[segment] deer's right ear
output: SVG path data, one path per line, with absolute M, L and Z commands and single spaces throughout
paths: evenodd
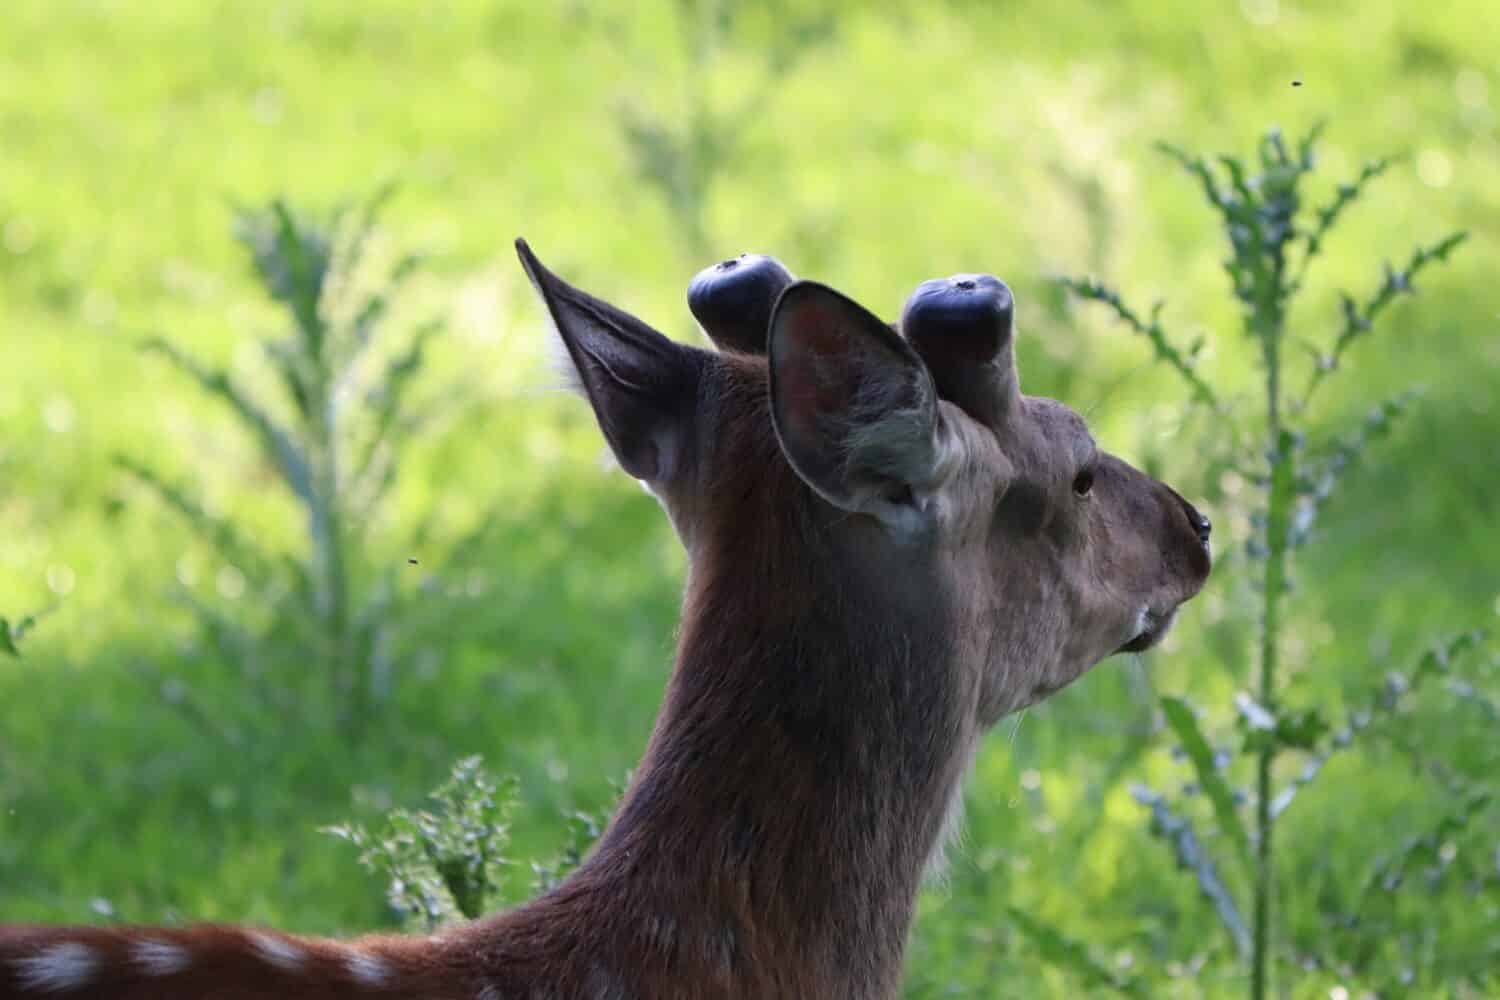
M 771 318 L 768 345 L 772 418 L 782 449 L 798 475 L 816 492 L 840 509 L 873 514 L 894 526 L 909 526 L 921 509 L 920 496 L 941 477 L 937 393 L 930 373 L 911 347 L 886 324 L 844 295 L 817 283 L 798 281 L 781 294 Z
M 523 239 L 515 242 L 521 263 L 545 305 L 579 383 L 617 460 L 630 476 L 654 484 L 668 481 L 683 470 L 700 375 L 706 354 L 673 341 L 635 317 L 563 281 L 541 264 Z

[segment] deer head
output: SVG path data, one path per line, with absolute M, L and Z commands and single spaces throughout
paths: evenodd
M 831 287 L 794 278 L 771 258 L 737 258 L 703 272 L 694 283 L 694 309 L 720 354 L 675 343 L 633 317 L 566 284 L 544 268 L 521 241 L 518 251 L 553 320 L 614 455 L 661 500 L 692 559 L 695 574 L 756 545 L 812 544 L 804 558 L 833 557 L 832 585 L 875 587 L 887 599 L 949 624 L 940 655 L 967 691 L 966 713 L 980 728 L 1057 690 L 1114 652 L 1147 650 L 1165 635 L 1179 606 L 1197 592 L 1209 572 L 1209 521 L 1175 491 L 1100 448 L 1079 415 L 1059 401 L 1022 394 L 1014 354 L 1014 309 L 1010 289 L 987 274 L 926 281 L 910 296 L 899 324 L 888 324 Z M 791 576 L 755 581 L 774 590 L 793 586 L 802 575 L 793 552 L 765 555 Z M 765 318 L 763 344 L 747 333 L 744 317 Z M 777 510 L 746 498 L 757 491 L 775 496 Z M 750 566 L 740 562 L 741 583 L 748 587 Z M 737 283 L 712 287 L 738 271 Z

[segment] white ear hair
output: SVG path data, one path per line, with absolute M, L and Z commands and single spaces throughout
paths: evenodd
M 547 369 L 553 378 L 553 388 L 565 390 L 574 394 L 586 397 L 586 391 L 582 378 L 557 326 L 549 311 L 543 308 L 550 334 L 544 338 L 543 350 Z
M 566 368 L 594 411 L 598 425 L 621 467 L 634 477 L 662 481 L 684 474 L 685 448 L 698 382 L 710 354 L 680 345 L 631 314 L 570 284 L 546 268 L 522 239 L 516 245 L 520 261 L 544 305 L 554 330 L 553 347 L 560 343 L 570 359 Z

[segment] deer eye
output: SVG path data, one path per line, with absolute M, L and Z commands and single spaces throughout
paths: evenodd
M 1092 466 L 1088 466 L 1078 472 L 1073 481 L 1072 488 L 1076 496 L 1085 497 L 1091 493 L 1094 485 L 1095 474 Z

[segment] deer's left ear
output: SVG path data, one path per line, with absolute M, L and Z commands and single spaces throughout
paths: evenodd
M 518 256 L 554 324 L 579 385 L 590 402 L 600 428 L 618 461 L 629 475 L 652 484 L 665 483 L 684 471 L 699 381 L 707 353 L 674 342 L 634 316 L 568 284 L 543 266 L 523 239 L 516 240 Z
M 847 511 L 873 514 L 894 527 L 910 527 L 922 513 L 922 495 L 940 479 L 942 469 L 936 389 L 928 369 L 910 346 L 886 324 L 846 296 L 815 282 L 797 282 L 781 295 L 772 316 L 768 341 L 772 418 L 783 451 L 799 476 L 827 501 Z

